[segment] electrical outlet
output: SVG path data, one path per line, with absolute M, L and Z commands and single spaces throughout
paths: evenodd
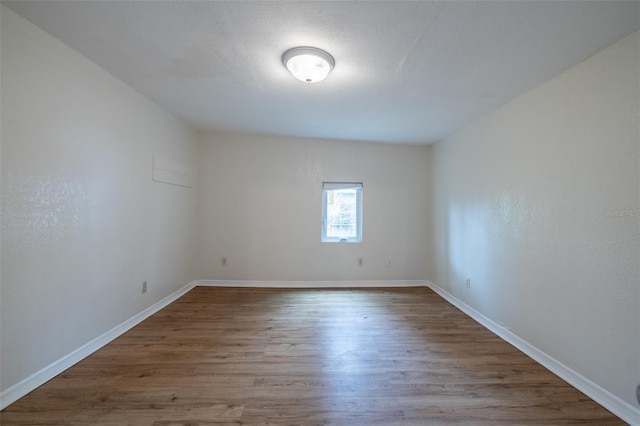
M 468 278 L 466 280 L 466 288 L 469 289 L 470 289 L 471 285 L 471 280 L 472 279 Z
M 221 256 L 221 266 L 226 266 L 228 265 L 228 261 L 227 257 L 223 256 L 222 258 Z
M 142 292 L 143 294 L 147 292 L 147 288 L 148 286 L 147 281 L 143 281 L 142 286 Z
M 386 262 L 385 266 L 388 268 L 391 267 L 392 263 L 390 259 L 389 258 Z
M 310 267 L 312 265 L 312 261 L 311 258 L 305 258 L 305 266 Z
M 358 260 L 358 267 L 363 267 L 364 265 L 364 259 L 363 257 L 359 257 Z

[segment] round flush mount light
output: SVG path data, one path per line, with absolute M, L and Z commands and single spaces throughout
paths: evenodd
M 324 80 L 335 65 L 335 59 L 328 53 L 320 49 L 312 47 L 295 47 L 285 52 L 282 58 L 283 64 L 292 74 L 297 79 L 306 83 L 316 83 Z

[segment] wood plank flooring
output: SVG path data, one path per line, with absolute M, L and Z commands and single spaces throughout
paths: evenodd
M 624 425 L 622 421 L 425 288 L 383 289 L 258 289 L 197 287 L 185 296 L 0 413 L 1 425 L 392 425 L 560 425 L 573 424 Z

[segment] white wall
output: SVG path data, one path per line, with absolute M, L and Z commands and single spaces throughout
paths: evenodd
M 579 373 L 635 407 L 635 388 L 640 382 L 640 178 L 639 37 L 636 33 L 554 78 L 451 137 L 432 147 L 435 185 L 433 202 L 436 206 L 431 227 L 433 239 L 430 279 L 447 291 Z M 471 277 L 471 289 L 465 289 L 465 278 Z
M 426 254 L 425 216 L 427 195 L 424 190 L 426 179 L 425 159 L 428 151 L 426 147 L 239 135 L 209 134 L 204 137 L 200 163 L 199 200 L 198 276 L 203 279 L 301 281 L 384 280 L 423 280 L 425 276 L 424 261 Z M 363 243 L 320 243 L 321 207 L 321 187 L 323 181 L 363 182 Z M 228 256 L 228 266 L 220 266 L 220 256 Z M 364 257 L 364 267 L 357 267 L 357 257 Z M 308 257 L 312 265 L 305 265 Z
M 1 177 L 2 221 L 0 276 L 0 390 L 4 390 L 168 295 L 194 278 L 250 280 L 419 280 L 427 277 L 479 311 L 637 408 L 633 392 L 640 379 L 640 163 L 638 34 L 624 40 L 526 94 L 436 146 L 424 147 L 218 134 L 205 135 L 200 151 L 195 133 L 183 123 L 68 48 L 2 6 L 1 40 L 2 138 Z M 364 241 L 360 244 L 320 244 L 321 181 L 362 181 L 364 185 Z M 151 182 L 151 157 L 153 153 L 196 170 L 199 155 L 198 215 L 196 224 L 196 189 Z M 149 280 L 149 293 L 140 295 L 141 281 Z M 229 266 L 220 267 L 220 256 L 228 256 Z M 357 257 L 365 257 L 365 267 L 357 267 Z M 463 283 L 468 276 L 473 282 L 470 290 Z
M 89 61 L 2 6 L 1 36 L 2 88 L 2 183 L 1 336 L 0 370 L 1 390 L 6 389 L 86 343 L 188 283 L 194 279 L 195 189 L 151 182 L 152 153 L 195 168 L 198 144 L 197 135 L 184 124 Z M 141 295 L 141 282 L 148 279 L 149 291 Z

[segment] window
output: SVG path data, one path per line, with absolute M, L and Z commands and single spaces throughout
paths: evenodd
M 362 183 L 344 183 L 324 182 L 322 192 L 322 225 L 321 242 L 362 242 L 362 197 L 363 187 Z

